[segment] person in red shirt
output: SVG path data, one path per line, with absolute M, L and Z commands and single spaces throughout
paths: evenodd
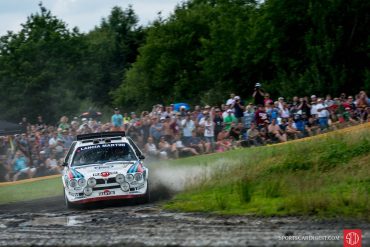
M 263 105 L 258 105 L 258 108 L 256 112 L 255 113 L 255 119 L 257 126 L 259 130 L 264 127 L 265 127 L 266 123 L 268 123 L 268 116 L 265 110 Z

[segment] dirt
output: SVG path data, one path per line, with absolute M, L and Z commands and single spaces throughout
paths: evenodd
M 363 222 L 336 220 L 320 220 L 312 218 L 288 217 L 217 216 L 208 214 L 184 213 L 169 212 L 161 209 L 159 202 L 141 205 L 135 205 L 131 203 L 109 204 L 100 204 L 86 209 L 72 210 L 66 210 L 62 196 L 45 199 L 5 205 L 0 206 L 0 246 L 297 246 L 343 246 L 343 229 L 362 229 L 363 237 L 362 246 L 370 246 L 370 228 L 368 223 Z M 339 240 L 325 241 L 295 241 L 281 240 L 282 236 L 310 236 L 339 236 Z

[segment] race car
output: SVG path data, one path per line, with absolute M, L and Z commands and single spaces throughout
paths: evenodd
M 148 169 L 144 166 L 143 161 L 144 157 L 142 153 L 130 137 L 125 136 L 125 132 L 106 132 L 102 133 L 97 133 L 78 135 L 77 140 L 73 142 L 63 162 L 64 169 L 63 170 L 62 179 L 64 190 L 65 203 L 68 208 L 73 208 L 91 202 L 122 199 L 130 199 L 135 198 L 138 202 L 143 203 L 148 202 L 150 195 L 148 183 Z

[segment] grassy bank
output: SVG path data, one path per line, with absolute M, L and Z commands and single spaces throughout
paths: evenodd
M 268 216 L 275 215 L 316 215 L 326 217 L 353 217 L 370 219 L 370 129 L 368 124 L 367 127 L 354 131 L 333 133 L 304 141 L 275 146 L 237 150 L 227 153 L 202 158 L 207 160 L 197 160 L 201 163 L 217 161 L 222 163 L 210 178 L 204 178 L 199 184 L 189 186 L 185 192 L 176 196 L 173 200 L 166 204 L 165 208 L 174 210 L 189 211 L 212 212 L 226 214 L 248 214 Z
M 23 183 L 25 181 L 19 181 L 22 183 L 19 183 L 3 185 L 0 184 L 0 204 L 16 202 L 21 201 L 25 201 L 61 195 L 63 194 L 62 183 L 60 177 L 53 178 Z

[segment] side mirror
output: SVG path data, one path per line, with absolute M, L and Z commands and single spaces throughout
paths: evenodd
M 144 160 L 145 158 L 145 156 L 141 154 L 138 156 L 140 160 Z
M 68 163 L 67 162 L 63 162 L 62 165 L 64 167 L 68 166 Z

